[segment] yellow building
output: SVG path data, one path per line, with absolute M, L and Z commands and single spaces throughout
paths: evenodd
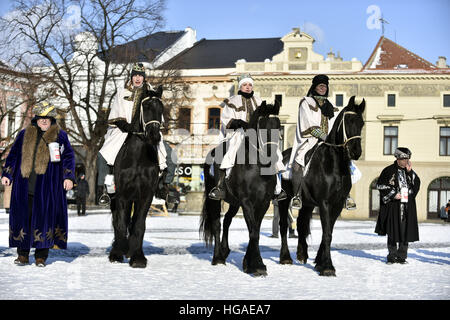
M 434 65 L 388 39 L 381 37 L 368 61 L 364 65 L 355 58 L 345 61 L 331 51 L 325 58 L 313 50 L 314 38 L 296 28 L 281 38 L 253 39 L 203 40 L 173 59 L 182 66 L 182 79 L 192 89 L 188 107 L 189 130 L 198 138 L 196 143 L 193 138 L 189 145 L 190 155 L 182 159 L 183 163 L 191 162 L 197 169 L 192 172 L 201 172 L 200 165 L 206 152 L 217 143 L 217 136 L 208 134 L 207 129 L 211 127 L 211 110 L 220 108 L 219 102 L 237 92 L 237 77 L 243 73 L 251 73 L 255 81 L 255 92 L 270 103 L 277 99 L 282 101 L 280 117 L 283 127 L 284 149 L 289 148 L 293 144 L 299 102 L 309 89 L 313 76 L 322 72 L 330 77 L 330 101 L 342 108 L 353 94 L 366 99 L 365 124 L 362 138 L 363 154 L 356 163 L 363 176 L 352 188 L 351 194 L 357 203 L 357 210 L 351 211 L 343 210 L 342 218 L 365 219 L 377 216 L 379 205 L 378 192 L 373 187 L 382 169 L 394 161 L 393 152 L 397 146 L 405 146 L 411 149 L 413 168 L 421 179 L 421 189 L 417 198 L 418 217 L 420 221 L 431 218 L 437 218 L 440 207 L 444 206 L 450 198 L 450 72 L 443 57 Z M 201 192 L 201 179 L 196 179 L 200 182 L 193 189 Z

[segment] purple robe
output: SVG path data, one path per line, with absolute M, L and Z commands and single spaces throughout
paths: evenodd
M 36 175 L 36 179 L 32 211 L 31 224 L 29 219 L 28 200 L 28 178 L 24 178 L 21 173 L 22 155 L 22 150 L 26 150 L 32 153 L 36 142 L 31 146 L 23 146 L 25 133 L 28 128 L 19 132 L 6 160 L 2 175 L 11 179 L 12 187 L 10 210 L 10 221 L 9 246 L 25 249 L 32 248 L 50 248 L 57 247 L 61 249 L 67 249 L 68 220 L 66 192 L 63 187 L 63 180 L 68 179 L 74 181 L 75 159 L 73 149 L 70 144 L 67 133 L 58 128 L 55 135 L 60 147 L 61 158 L 60 162 L 48 162 L 45 173 Z M 49 152 L 47 147 L 44 147 L 45 152 Z M 53 141 L 45 141 L 48 143 Z

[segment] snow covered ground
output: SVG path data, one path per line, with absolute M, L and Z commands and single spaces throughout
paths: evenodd
M 280 240 L 271 238 L 271 219 L 264 219 L 262 226 L 260 243 L 263 260 L 267 267 L 268 276 L 256 278 L 242 272 L 242 261 L 249 236 L 243 218 L 235 218 L 231 226 L 230 237 L 231 252 L 226 265 L 211 266 L 212 248 L 205 247 L 198 234 L 199 216 L 148 217 L 143 249 L 149 262 L 146 269 L 131 269 L 127 263 L 111 264 L 107 257 L 113 237 L 110 214 L 89 214 L 85 217 L 77 217 L 72 210 L 69 219 L 69 241 L 67 250 L 51 250 L 45 269 L 34 266 L 34 257 L 30 256 L 31 265 L 19 267 L 12 262 L 16 257 L 16 248 L 8 248 L 8 215 L 0 212 L 0 300 L 26 299 L 86 300 L 133 300 L 154 299 L 163 300 L 293 300 L 345 299 L 354 300 L 392 300 L 403 299 L 448 300 L 450 296 L 450 224 L 436 223 L 422 223 L 419 227 L 421 241 L 411 244 L 406 265 L 387 265 L 385 261 L 387 252 L 386 237 L 377 236 L 374 231 L 375 221 L 352 221 L 339 219 L 333 232 L 332 255 L 337 277 L 320 277 L 314 269 L 313 261 L 319 246 L 322 234 L 319 220 L 312 219 L 312 234 L 309 239 L 309 259 L 307 264 L 301 265 L 294 259 L 294 265 L 279 265 Z M 289 239 L 291 255 L 295 259 L 297 239 Z

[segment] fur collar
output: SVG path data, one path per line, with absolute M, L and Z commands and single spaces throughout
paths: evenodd
M 57 142 L 59 131 L 60 130 L 58 125 L 54 124 L 44 133 L 38 144 L 35 157 L 33 153 L 35 149 L 38 131 L 37 127 L 32 125 L 26 128 L 23 141 L 22 150 L 21 173 L 23 178 L 29 178 L 30 175 L 33 169 L 33 158 L 35 158 L 34 168 L 35 174 L 43 174 L 46 172 L 50 156 L 49 150 L 47 144 L 51 142 Z

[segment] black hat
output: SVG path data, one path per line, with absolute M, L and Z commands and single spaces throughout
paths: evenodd
M 145 79 L 145 68 L 143 64 L 141 63 L 135 63 L 132 68 L 131 74 L 131 78 L 135 75 L 140 75 L 144 77 Z
M 395 150 L 394 154 L 395 158 L 400 160 L 403 159 L 410 159 L 412 154 L 410 150 L 408 148 L 404 147 L 399 147 Z
M 329 81 L 329 77 L 323 74 L 319 74 L 321 75 L 317 75 L 313 78 L 312 83 L 314 87 L 320 84 L 326 84 L 328 87 Z
M 311 87 L 310 88 L 308 91 L 307 96 L 317 96 L 318 94 L 315 90 L 316 86 L 320 84 L 326 84 L 327 86 L 327 90 L 325 94 L 323 95 L 326 97 L 328 96 L 329 88 L 328 89 L 329 80 L 328 76 L 327 76 L 323 74 L 319 74 L 321 75 L 317 75 L 313 78 Z

